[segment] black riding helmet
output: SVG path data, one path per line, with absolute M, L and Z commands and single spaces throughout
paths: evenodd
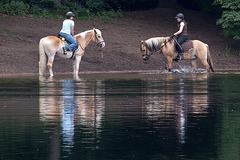
M 66 18 L 69 19 L 72 17 L 74 17 L 74 14 L 71 12 L 67 12 L 66 14 Z
M 184 15 L 182 13 L 178 13 L 175 18 L 177 19 L 178 18 L 184 19 Z

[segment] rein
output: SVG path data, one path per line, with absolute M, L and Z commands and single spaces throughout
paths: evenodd
M 162 43 L 160 48 L 162 48 L 173 39 L 171 38 L 169 38 L 167 42 L 166 38 L 163 43 Z
M 170 42 L 172 40 L 171 36 L 168 40 L 166 38 L 163 43 L 162 41 L 162 43 L 160 49 L 160 53 L 162 53 L 162 49 L 165 45 L 166 47 L 166 44 Z
M 85 50 L 82 46 L 80 42 L 79 45 L 84 52 Z

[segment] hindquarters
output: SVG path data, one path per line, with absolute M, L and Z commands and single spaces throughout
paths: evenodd
M 58 52 L 61 44 L 60 39 L 54 36 L 49 36 L 41 39 L 39 43 L 39 75 L 43 75 L 43 74 L 46 70 L 46 66 L 48 66 L 50 73 L 51 77 L 53 75 L 52 72 L 52 65 L 56 52 Z M 47 62 L 48 59 L 48 64 Z
M 212 59 L 210 53 L 208 45 L 198 40 L 193 40 L 193 47 L 194 49 L 193 54 L 195 54 L 201 61 L 205 67 L 208 72 L 212 71 L 213 72 L 214 72 Z
M 43 75 L 43 74 L 46 70 L 46 60 L 47 58 L 45 52 L 44 44 L 45 38 L 42 38 L 39 43 L 39 75 Z

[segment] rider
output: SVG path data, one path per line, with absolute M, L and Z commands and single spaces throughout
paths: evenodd
M 63 22 L 62 28 L 60 32 L 60 35 L 64 37 L 69 43 L 70 41 L 70 45 L 66 49 L 66 51 L 71 52 L 73 52 L 73 50 L 77 45 L 76 39 L 72 36 L 74 36 L 74 23 L 73 19 L 74 15 L 72 12 L 67 12 L 66 14 L 66 18 Z M 64 54 L 66 54 L 65 52 Z
M 180 13 L 178 14 L 177 14 L 175 18 L 177 19 L 178 25 L 178 30 L 175 34 L 174 32 L 174 36 L 177 36 L 177 41 L 175 45 L 176 45 L 176 49 L 178 52 L 178 57 L 174 60 L 181 60 L 185 59 L 183 57 L 183 53 L 182 44 L 188 39 L 187 28 L 187 22 L 185 22 L 184 17 L 185 16 L 181 13 Z

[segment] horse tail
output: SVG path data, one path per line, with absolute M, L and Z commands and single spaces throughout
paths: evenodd
M 206 43 L 207 51 L 207 61 L 209 65 L 211 70 L 213 71 L 211 72 L 215 72 L 213 68 L 213 64 L 212 60 L 209 49 L 209 47 Z
M 39 43 L 39 75 L 43 75 L 43 74 L 46 70 L 46 63 L 47 59 L 46 54 L 44 48 L 44 39 L 41 39 Z

